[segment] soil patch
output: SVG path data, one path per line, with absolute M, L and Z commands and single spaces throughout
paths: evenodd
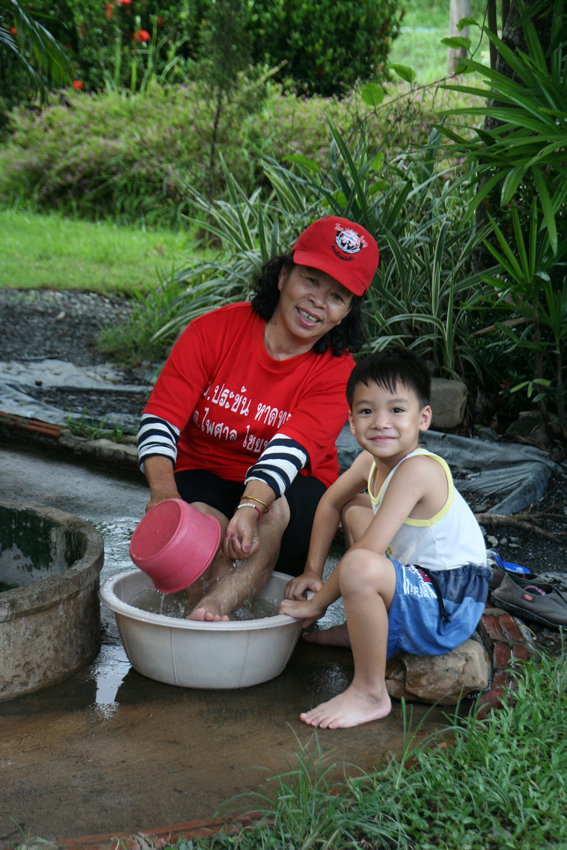
M 108 297 L 93 293 L 66 291 L 21 291 L 0 289 L 0 360 L 22 362 L 55 358 L 68 361 L 80 366 L 97 365 L 106 362 L 106 357 L 96 349 L 95 342 L 98 335 L 105 326 L 126 322 L 133 309 L 131 302 L 127 299 L 114 296 Z
M 91 390 L 82 392 L 77 390 L 69 391 L 51 388 L 45 390 L 26 388 L 26 393 L 37 400 L 54 406 L 68 412 L 84 414 L 85 420 L 94 424 L 103 420 L 110 414 L 121 414 L 140 418 L 150 392 L 146 394 L 124 393 L 105 390 L 103 391 Z

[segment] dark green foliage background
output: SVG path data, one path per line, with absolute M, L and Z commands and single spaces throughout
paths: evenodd
M 280 80 L 291 80 L 301 91 L 326 95 L 344 93 L 358 79 L 365 80 L 383 77 L 390 45 L 399 32 L 401 17 L 400 0 L 345 0 L 341 3 L 318 0 L 248 0 L 244 23 L 250 37 L 252 62 L 272 67 L 282 66 L 278 73 Z M 197 72 L 194 65 L 199 56 L 203 28 L 211 17 L 214 0 L 178 0 L 172 3 L 161 0 L 134 0 L 125 6 L 114 0 L 36 0 L 22 4 L 68 49 L 73 65 L 74 79 L 82 81 L 86 92 L 104 89 L 106 78 L 114 75 L 117 40 L 121 38 L 121 84 L 129 86 L 132 57 L 142 57 L 147 49 L 133 38 L 134 31 L 141 28 L 153 35 L 154 20 L 158 17 L 157 39 L 163 44 L 156 61 L 157 74 L 163 70 L 175 45 L 183 60 L 177 67 L 171 82 L 193 77 Z M 26 99 L 28 81 L 15 59 L 0 47 L 0 95 L 7 109 Z M 0 25 L 10 27 L 12 23 L 6 18 Z
M 345 0 L 339 3 L 322 0 L 253 0 L 250 4 L 250 23 L 255 61 L 275 66 L 285 63 L 280 72 L 280 78 L 291 78 L 306 91 L 327 95 L 348 90 L 357 79 L 366 80 L 383 77 L 390 45 L 399 32 L 402 12 L 398 12 L 400 0 Z

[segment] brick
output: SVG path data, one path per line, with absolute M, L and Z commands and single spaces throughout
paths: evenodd
M 496 672 L 493 677 L 491 691 L 498 691 L 503 692 L 505 688 L 509 687 L 511 679 L 510 675 L 504 670 L 499 670 L 501 671 Z
M 493 646 L 493 653 L 492 657 L 494 668 L 496 671 L 507 667 L 509 663 L 512 653 L 511 648 L 508 644 L 501 642 L 496 642 Z
M 483 615 L 481 618 L 479 625 L 479 629 L 481 632 L 490 642 L 506 640 L 506 636 L 499 622 L 499 619 L 493 616 Z
M 499 624 L 509 639 L 515 643 L 523 644 L 523 638 L 518 628 L 510 614 L 504 614 L 499 617 Z
M 523 645 L 515 645 L 512 649 L 512 654 L 514 658 L 519 659 L 523 661 L 528 661 L 527 646 Z

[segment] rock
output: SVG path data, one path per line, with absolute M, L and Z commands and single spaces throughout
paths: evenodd
M 137 451 L 135 446 L 116 443 L 107 439 L 90 440 L 74 435 L 69 431 L 64 431 L 59 440 L 60 444 L 70 449 L 77 454 L 93 456 L 99 460 L 132 468 L 137 468 Z
M 521 411 L 518 419 L 509 426 L 506 432 L 506 436 L 511 437 L 527 437 L 542 445 L 547 446 L 550 442 L 548 433 L 539 411 Z M 558 418 L 554 415 L 550 413 L 550 429 L 553 434 L 557 436 L 561 436 L 561 427 Z
M 431 406 L 433 414 L 432 419 L 432 428 L 454 428 L 463 421 L 467 400 L 467 388 L 465 384 L 459 381 L 437 378 L 433 378 L 431 382 Z
M 486 538 L 486 542 L 489 546 L 493 548 L 497 546 L 498 546 L 498 539 L 495 537 L 491 535 L 487 535 Z
M 429 657 L 416 656 L 408 653 L 399 653 L 388 660 L 386 671 L 386 683 L 389 695 L 397 699 L 404 698 L 409 701 L 417 701 L 429 704 L 454 705 L 463 697 L 472 692 L 481 691 L 488 687 L 490 675 L 488 657 L 482 645 L 472 637 L 451 652 L 444 655 Z

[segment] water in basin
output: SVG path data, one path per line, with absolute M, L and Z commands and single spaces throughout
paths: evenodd
M 187 618 L 192 609 L 186 595 L 183 591 L 175 594 L 165 594 L 151 588 L 145 588 L 129 600 L 129 604 L 144 611 L 163 615 L 179 619 Z M 238 609 L 230 615 L 230 620 L 243 621 L 276 616 L 279 612 L 279 602 L 263 599 L 255 599 L 245 603 Z

